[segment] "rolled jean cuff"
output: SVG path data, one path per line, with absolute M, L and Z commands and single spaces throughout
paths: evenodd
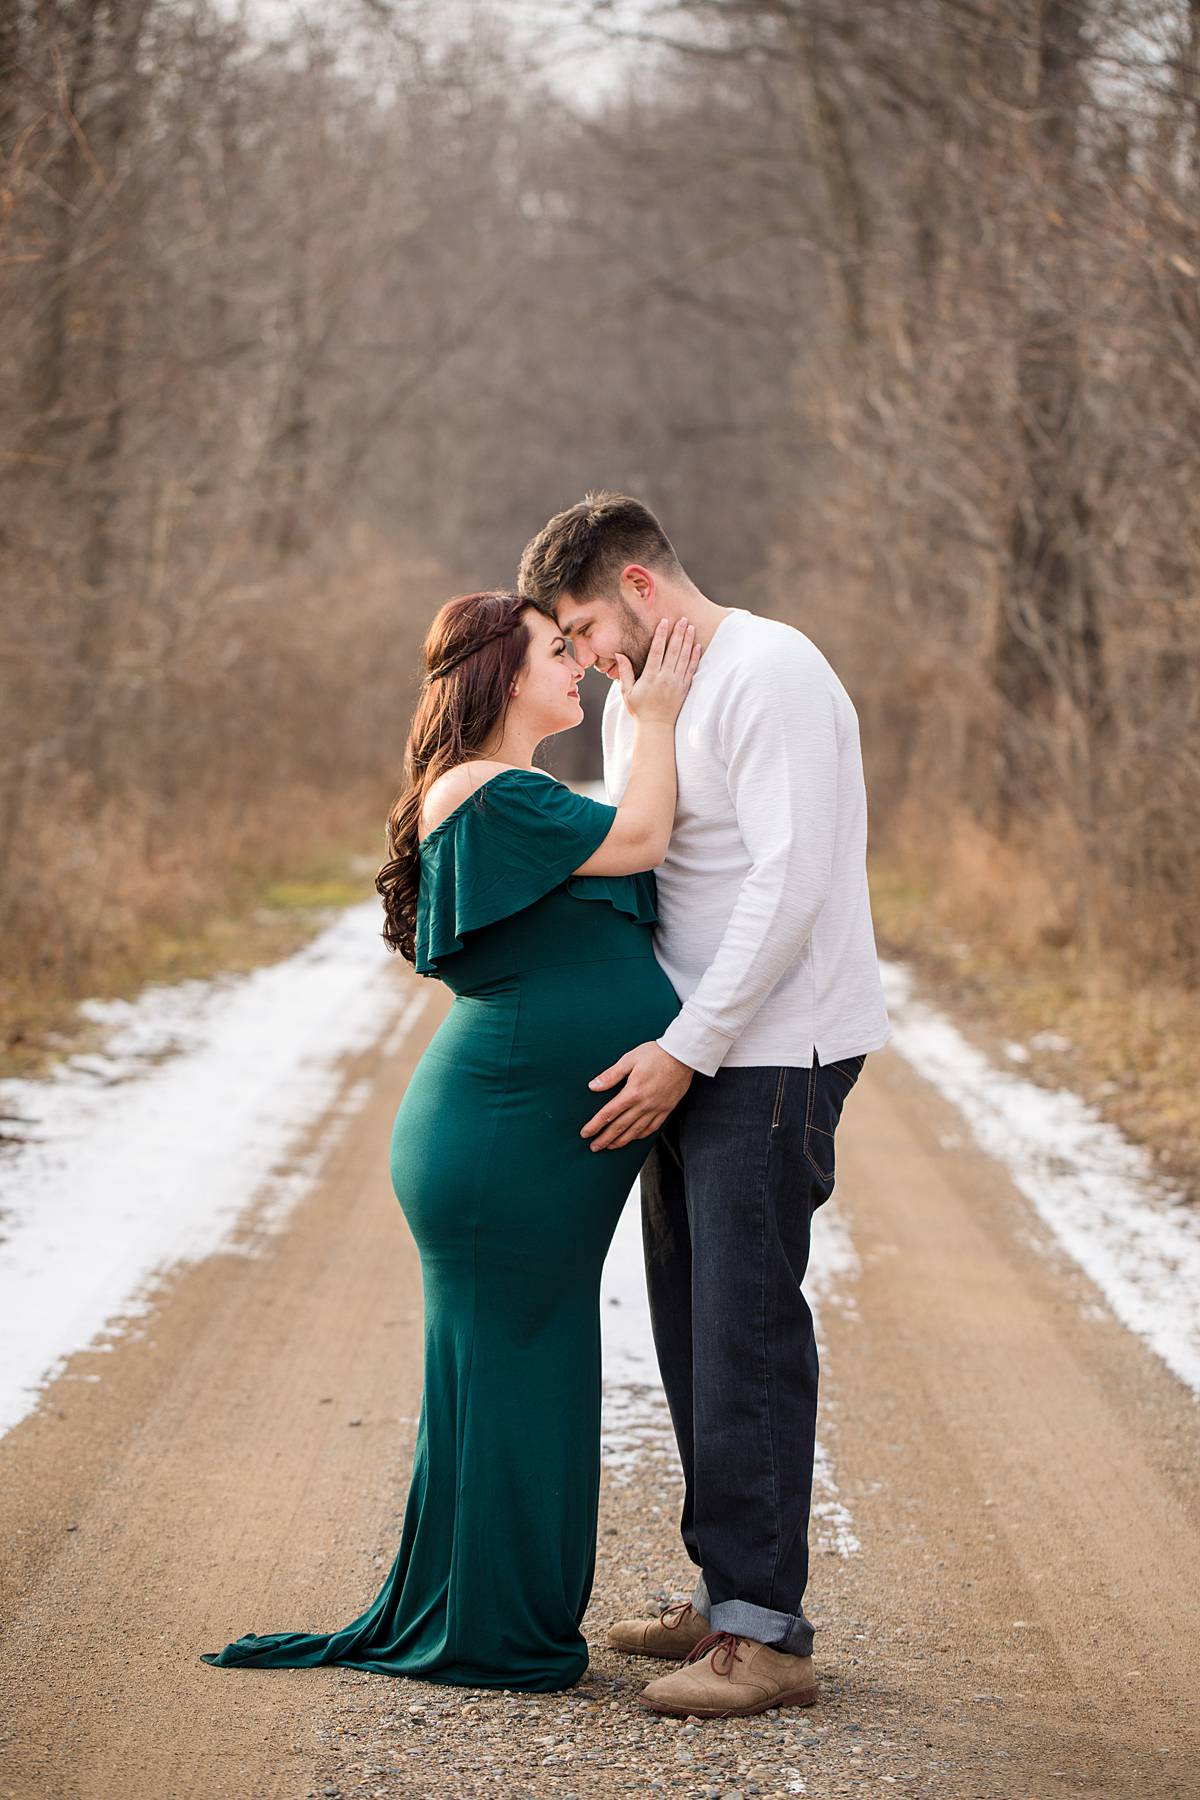
M 712 1603 L 704 1579 L 701 1575 L 691 1601 L 694 1609 L 707 1617 L 713 1631 L 726 1631 L 788 1654 L 807 1656 L 812 1655 L 814 1627 L 803 1615 L 791 1615 L 740 1600 Z

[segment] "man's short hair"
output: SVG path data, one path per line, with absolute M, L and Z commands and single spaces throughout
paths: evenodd
M 526 546 L 520 565 L 516 590 L 534 600 L 543 611 L 551 612 L 562 594 L 568 592 L 579 600 L 614 599 L 621 570 L 631 562 L 681 578 L 684 572 L 673 547 L 654 514 L 636 498 L 600 490 L 587 493 L 583 500 L 554 516 Z

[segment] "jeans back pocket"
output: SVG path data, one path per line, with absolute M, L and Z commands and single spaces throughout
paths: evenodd
M 831 1187 L 835 1177 L 835 1134 L 846 1098 L 857 1080 L 865 1061 L 865 1053 L 825 1065 L 817 1063 L 814 1052 L 814 1064 L 806 1072 L 809 1076 L 803 1144 L 804 1154 L 815 1172 Z

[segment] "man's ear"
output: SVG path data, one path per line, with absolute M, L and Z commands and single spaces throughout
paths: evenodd
M 628 603 L 641 607 L 648 612 L 655 607 L 657 595 L 656 582 L 653 573 L 642 565 L 631 563 L 623 568 L 619 583 L 623 598 Z

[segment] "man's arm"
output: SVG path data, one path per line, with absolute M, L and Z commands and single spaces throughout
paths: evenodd
M 581 1130 L 593 1150 L 616 1148 L 656 1130 L 686 1091 L 695 1072 L 713 1075 L 733 1043 L 804 948 L 830 887 L 836 825 L 837 741 L 833 696 L 813 671 L 776 666 L 749 668 L 725 709 L 720 729 L 729 789 L 741 835 L 752 860 L 714 958 L 679 1013 L 658 1041 L 636 1046 L 589 1084 L 596 1091 L 624 1084 Z
M 652 1135 L 687 1090 L 694 1074 L 650 1041 L 636 1047 L 590 1081 L 589 1086 L 598 1094 L 622 1082 L 619 1093 L 582 1128 L 581 1136 L 592 1139 L 591 1148 L 597 1150 L 620 1147 L 636 1139 Z M 620 802 L 618 759 L 616 749 L 620 702 L 611 691 L 601 720 L 606 798 L 614 805 Z
M 658 1044 L 678 1061 L 711 1077 L 778 982 L 802 952 L 830 889 L 835 834 L 838 757 L 834 697 L 815 671 L 786 663 L 749 669 L 730 698 L 720 723 L 728 785 L 740 833 L 752 861 L 714 958 Z

